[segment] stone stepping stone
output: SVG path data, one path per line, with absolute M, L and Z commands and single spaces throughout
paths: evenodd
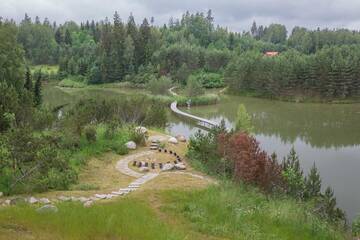
M 114 191 L 111 193 L 114 195 L 118 195 L 119 196 L 124 195 L 124 192 L 120 192 Z
M 95 197 L 99 199 L 106 199 L 107 195 L 105 194 L 95 194 Z

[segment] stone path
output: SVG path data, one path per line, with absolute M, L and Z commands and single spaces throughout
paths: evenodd
M 117 170 L 124 174 L 132 177 L 139 178 L 143 176 L 144 174 L 139 173 L 129 168 L 129 163 L 134 160 L 141 157 L 151 155 L 155 153 L 154 151 L 144 151 L 146 152 L 142 152 L 130 155 L 121 160 L 117 162 L 116 167 Z

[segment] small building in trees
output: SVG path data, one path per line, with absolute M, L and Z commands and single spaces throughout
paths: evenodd
M 275 51 L 268 51 L 264 53 L 264 56 L 271 57 L 273 57 L 279 55 L 279 52 Z

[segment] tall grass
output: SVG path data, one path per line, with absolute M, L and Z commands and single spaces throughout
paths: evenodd
M 37 213 L 33 207 L 27 206 L 17 206 L 0 210 L 0 231 L 2 226 L 8 229 L 12 226 L 25 229 L 32 234 L 33 239 L 64 239 L 68 240 L 111 239 L 135 239 L 148 240 L 158 239 L 171 240 L 184 239 L 184 235 L 158 219 L 156 215 L 146 204 L 139 200 L 125 198 L 117 202 L 102 204 L 97 204 L 90 208 L 83 208 L 80 204 L 70 203 L 62 203 L 58 205 L 59 211 L 56 213 Z
M 264 195 L 251 186 L 240 186 L 233 183 L 223 182 L 218 186 L 213 186 L 201 191 L 193 191 L 185 193 L 181 191 L 168 191 L 163 194 L 165 200 L 167 204 L 166 211 L 175 215 L 181 215 L 190 222 L 192 227 L 197 231 L 224 238 L 231 239 L 297 239 L 301 240 L 312 239 L 345 239 L 345 234 L 341 231 L 336 229 L 320 219 L 307 210 L 308 208 L 290 199 L 269 199 Z

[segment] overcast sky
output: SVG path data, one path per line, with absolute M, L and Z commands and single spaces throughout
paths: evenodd
M 360 0 L 182 0 L 178 1 L 166 0 L 0 0 L 0 16 L 18 21 L 22 19 L 26 11 L 34 20 L 36 15 L 42 19 L 47 16 L 51 21 L 56 21 L 59 23 L 69 20 L 74 20 L 78 22 L 89 19 L 100 20 L 106 17 L 112 17 L 114 11 L 118 11 L 122 19 L 126 21 L 130 13 L 132 12 L 138 22 L 145 17 L 149 18 L 153 16 L 156 24 L 160 25 L 168 22 L 171 16 L 178 18 L 187 10 L 191 12 L 212 10 L 215 18 L 215 23 L 236 31 L 248 30 L 253 20 L 260 24 L 266 25 L 275 22 L 285 24 L 289 29 L 297 25 L 312 28 L 319 27 L 360 29 Z

